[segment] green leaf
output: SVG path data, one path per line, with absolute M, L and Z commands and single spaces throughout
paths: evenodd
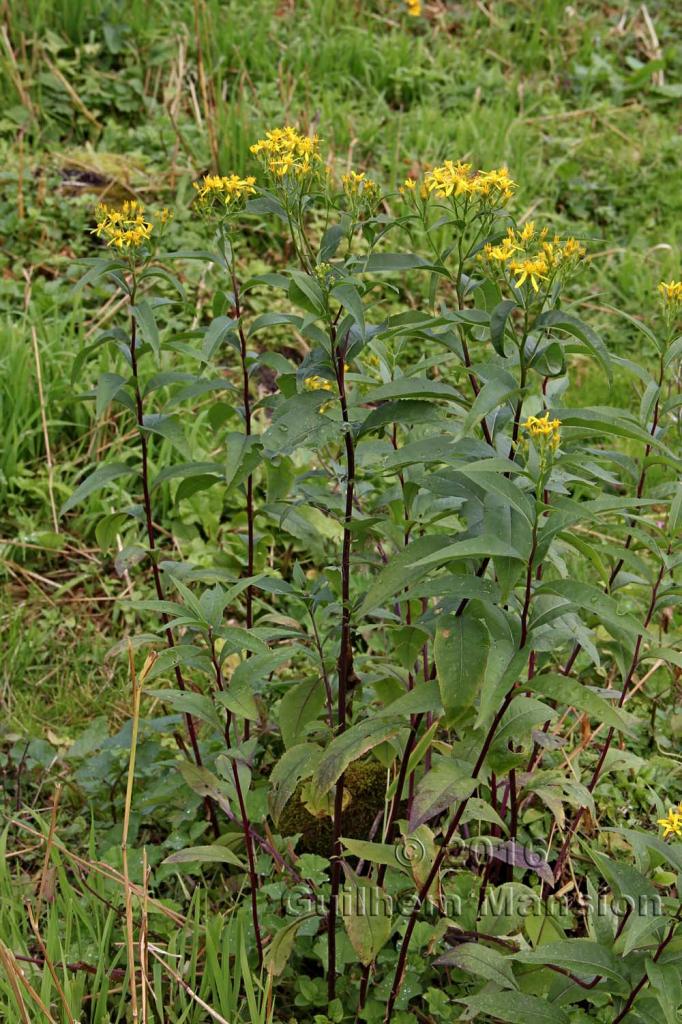
M 264 965 L 268 973 L 276 977 L 282 974 L 290 957 L 298 930 L 305 921 L 315 916 L 315 912 L 310 912 L 287 923 L 276 931 L 264 955 Z
M 226 316 L 219 316 L 212 320 L 204 335 L 202 345 L 202 358 L 203 362 L 208 362 L 212 357 L 220 345 L 230 332 L 236 328 L 238 321 Z
M 391 935 L 392 925 L 390 910 L 390 902 L 383 891 L 371 880 L 356 875 L 346 867 L 347 879 L 341 895 L 341 914 L 350 941 L 361 963 L 366 966 L 372 963 Z
M 212 700 L 207 696 L 191 691 L 163 689 L 145 689 L 145 693 L 183 714 L 189 714 L 207 723 L 217 730 L 222 730 L 223 725 L 217 713 Z
M 412 803 L 409 827 L 412 832 L 438 814 L 467 798 L 476 787 L 476 780 L 465 774 L 462 769 L 455 764 L 443 760 L 426 773 L 418 783 Z
M 62 515 L 80 503 L 90 495 L 102 489 L 114 480 L 124 476 L 137 475 L 137 470 L 123 463 L 113 463 L 96 468 L 76 489 L 61 507 L 60 514 Z
M 179 463 L 166 467 L 158 473 L 154 480 L 152 489 L 156 488 L 162 483 L 169 479 L 177 478 L 188 479 L 210 475 L 218 478 L 224 475 L 224 469 L 222 465 L 218 463 L 208 462 L 186 462 Z
M 352 856 L 370 863 L 383 865 L 403 871 L 405 866 L 398 858 L 396 854 L 397 847 L 393 844 L 387 843 L 379 843 L 356 839 L 342 837 L 341 841 L 348 852 Z
M 397 698 L 381 710 L 374 712 L 375 716 L 388 717 L 404 717 L 415 714 L 431 712 L 441 716 L 443 712 L 438 681 L 434 679 L 419 683 L 411 690 Z
M 456 946 L 440 956 L 434 962 L 434 966 L 454 966 L 466 972 L 483 978 L 494 983 L 503 989 L 518 989 L 518 985 L 514 977 L 511 964 L 507 958 L 495 950 L 480 943 L 470 942 Z
M 562 597 L 572 604 L 597 616 L 601 623 L 611 630 L 619 632 L 629 632 L 636 636 L 645 632 L 643 625 L 615 599 L 605 594 L 600 587 L 568 579 L 548 581 L 538 586 L 535 593 L 550 593 Z
M 315 771 L 313 781 L 315 792 L 315 802 L 317 802 L 330 790 L 352 761 L 357 760 L 374 747 L 395 735 L 399 730 L 399 726 L 380 718 L 364 719 L 333 739 L 326 749 Z
M 290 272 L 292 278 L 289 288 L 289 298 L 291 302 L 316 316 L 322 316 L 325 311 L 325 302 L 324 295 L 318 283 L 308 275 L 300 271 L 294 271 Z
M 489 632 L 483 622 L 468 615 L 464 614 L 456 617 L 447 617 L 447 621 L 443 623 L 444 615 L 439 619 L 435 639 L 434 652 L 442 703 L 446 712 L 459 711 L 473 704 L 484 676 L 490 644 Z
M 310 722 L 315 720 L 325 703 L 325 693 L 322 679 L 315 676 L 289 688 L 280 701 L 278 719 L 285 747 L 290 748 L 303 739 L 305 726 Z
M 535 676 L 528 680 L 527 688 L 566 706 L 573 706 L 588 713 L 601 722 L 620 731 L 632 733 L 635 724 L 630 717 L 616 707 L 614 703 L 605 699 L 591 689 L 572 678 L 561 674 L 549 673 Z
M 361 297 L 356 287 L 349 283 L 341 283 L 333 288 L 330 294 L 335 299 L 348 311 L 357 325 L 361 336 L 364 340 L 365 334 L 365 324 L 364 309 Z
M 558 330 L 566 333 L 578 339 L 582 344 L 597 360 L 605 371 L 610 383 L 612 379 L 612 373 L 610 359 L 608 351 L 600 336 L 590 327 L 578 318 L 562 310 L 549 310 L 539 316 L 536 322 L 536 327 L 545 329 Z
M 490 315 L 490 325 L 491 341 L 495 350 L 500 356 L 505 357 L 504 338 L 506 329 L 507 321 L 512 310 L 518 308 L 516 302 L 508 299 L 500 302 L 492 311 Z
M 668 532 L 673 537 L 682 527 L 682 483 L 677 482 L 675 494 L 670 507 L 670 511 L 668 519 Z
M 357 257 L 354 269 L 359 273 L 401 273 L 405 271 L 417 269 L 424 270 L 433 270 L 443 273 L 442 269 L 430 263 L 418 255 L 410 253 L 374 253 L 366 257 Z
M 655 446 L 662 450 L 667 451 L 666 447 L 657 437 L 653 436 L 622 410 L 599 406 L 588 409 L 571 409 L 558 407 L 550 410 L 549 415 L 560 419 L 562 426 L 574 426 L 589 430 L 598 434 L 612 434 Z
M 423 377 L 401 377 L 370 390 L 363 398 L 367 404 L 392 399 L 422 399 L 426 398 L 443 399 L 454 399 L 460 402 L 462 397 L 457 390 L 450 385 L 439 381 L 432 381 Z
M 282 755 L 277 762 L 270 776 L 270 785 L 268 798 L 270 810 L 273 820 L 276 825 L 285 806 L 295 791 L 300 781 L 311 776 L 322 755 L 322 749 L 313 743 L 305 743 L 291 748 Z
M 95 415 L 99 418 L 104 412 L 113 399 L 122 391 L 122 397 L 129 399 L 127 401 L 132 401 L 131 396 L 123 390 L 127 380 L 119 374 L 106 372 L 99 375 L 96 393 Z
M 471 407 L 460 428 L 459 436 L 466 436 L 471 430 L 473 426 L 481 422 L 490 412 L 519 395 L 519 388 L 510 376 L 510 380 L 502 379 L 495 379 L 487 381 L 479 391 Z
M 646 970 L 648 979 L 661 1007 L 666 1024 L 678 1024 L 679 1019 L 678 1012 L 682 1005 L 682 983 L 680 979 L 679 967 L 676 963 L 661 964 L 648 959 L 646 965 Z
M 534 950 L 521 952 L 514 954 L 514 959 L 522 963 L 537 964 L 551 964 L 586 978 L 591 978 L 598 975 L 616 980 L 627 980 L 628 972 L 612 952 L 604 946 L 587 938 L 575 938 L 544 944 Z
M 443 565 L 448 562 L 463 558 L 505 557 L 525 561 L 524 556 L 508 544 L 491 535 L 481 535 L 454 543 L 444 547 L 432 554 L 428 555 L 414 563 L 413 569 L 419 570 L 425 567 L 430 568 Z
M 149 302 L 145 299 L 141 299 L 137 304 L 130 307 L 130 311 L 137 323 L 141 335 L 144 341 L 148 343 L 157 357 L 160 351 L 160 338 L 155 316 L 152 308 Z
M 231 683 L 227 689 L 214 695 L 215 701 L 225 707 L 235 715 L 250 721 L 257 721 L 259 717 L 258 707 L 253 696 L 245 685 L 235 685 Z
M 125 264 L 119 259 L 99 258 L 81 260 L 84 265 L 89 265 L 89 269 L 82 275 L 73 287 L 73 293 L 77 294 L 90 284 L 93 283 L 105 274 L 114 269 L 125 269 Z
M 186 440 L 182 426 L 176 417 L 167 415 L 154 413 L 144 416 L 143 429 L 159 435 L 167 440 L 186 458 L 191 457 L 191 450 Z
M 219 844 L 205 845 L 187 848 L 173 853 L 164 859 L 162 863 L 166 864 L 207 863 L 219 863 L 226 864 L 246 870 L 245 864 L 227 847 Z
M 533 996 L 511 991 L 500 993 L 491 993 L 485 992 L 456 1001 L 466 1004 L 468 1008 L 476 1014 L 481 1013 L 489 1015 L 509 1024 L 570 1024 L 569 1018 L 565 1011 L 555 1003 L 550 1003 L 543 999 Z
M 314 391 L 295 395 L 281 403 L 274 414 L 271 425 L 261 437 L 265 451 L 272 454 L 285 455 L 291 454 L 299 447 L 316 447 L 325 443 L 333 437 L 340 435 L 339 427 L 332 419 L 320 413 L 320 407 L 330 400 L 329 392 Z
M 429 567 L 425 566 L 422 571 L 415 572 L 414 565 L 426 556 L 442 549 L 447 545 L 447 537 L 443 535 L 427 535 L 412 542 L 391 559 L 373 581 L 359 609 L 359 616 L 364 615 L 383 605 L 402 590 L 408 582 L 412 585 L 420 578 L 427 574 Z
M 528 740 L 532 729 L 537 725 L 556 718 L 556 712 L 549 706 L 532 698 L 521 696 L 516 696 L 502 718 L 495 737 L 495 747 L 506 747 L 508 741 L 512 740 L 517 744 Z

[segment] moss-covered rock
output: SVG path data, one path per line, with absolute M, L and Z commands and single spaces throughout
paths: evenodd
M 383 809 L 386 784 L 386 769 L 371 757 L 350 764 L 344 775 L 344 787 L 346 791 L 345 807 L 342 816 L 342 835 L 350 838 L 367 839 L 379 811 Z M 279 822 L 279 830 L 282 835 L 302 834 L 297 851 L 329 857 L 332 851 L 332 819 L 327 814 L 316 818 L 306 807 L 302 799 L 303 784 L 299 786 L 285 807 Z

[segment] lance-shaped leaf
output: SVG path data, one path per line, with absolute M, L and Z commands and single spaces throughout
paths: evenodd
M 202 361 L 207 362 L 210 360 L 220 345 L 226 338 L 230 332 L 236 328 L 238 321 L 224 315 L 214 318 L 206 330 L 203 338 L 202 347 Z
M 186 848 L 171 854 L 161 863 L 168 864 L 184 864 L 188 863 L 213 864 L 226 864 L 245 870 L 246 866 L 228 847 L 218 844 Z
M 584 978 L 592 978 L 597 975 L 617 980 L 625 980 L 629 973 L 610 950 L 604 946 L 587 938 L 575 938 L 544 944 L 535 950 L 525 951 L 514 954 L 514 959 L 522 963 L 537 964 L 550 964 L 572 972 Z
M 135 305 L 130 307 L 130 311 L 135 319 L 140 333 L 144 341 L 148 343 L 157 357 L 160 350 L 160 340 L 158 328 L 152 306 L 146 299 L 142 299 Z
M 539 316 L 536 322 L 536 328 L 557 330 L 576 338 L 598 361 L 606 373 L 610 382 L 612 378 L 611 364 L 608 351 L 601 337 L 588 325 L 578 318 L 562 310 L 548 310 Z
M 303 739 L 305 726 L 310 722 L 315 720 L 324 705 L 325 693 L 323 682 L 317 675 L 288 688 L 280 703 L 278 719 L 285 747 L 290 748 Z
M 458 616 L 442 616 L 439 621 L 435 639 L 434 652 L 438 679 L 442 702 L 445 711 L 459 711 L 473 704 L 485 673 L 490 643 L 489 634 L 484 622 L 465 614 Z
M 113 463 L 96 468 L 76 489 L 62 506 L 59 514 L 63 514 L 80 503 L 90 495 L 102 489 L 115 479 L 138 473 L 135 469 L 123 463 Z
M 191 457 L 191 451 L 185 437 L 183 429 L 177 418 L 163 414 L 154 414 L 145 415 L 142 429 L 156 434 L 166 439 L 186 458 Z
M 201 720 L 218 730 L 223 727 L 212 700 L 207 696 L 191 691 L 156 689 L 149 689 L 144 692 L 176 711 L 184 714 L 188 714 Z
M 468 942 L 456 946 L 440 956 L 433 962 L 437 966 L 454 966 L 466 972 L 483 978 L 494 983 L 504 989 L 518 989 L 518 985 L 514 977 L 510 961 L 500 953 L 481 943 Z
M 314 916 L 313 911 L 283 925 L 274 935 L 265 953 L 264 960 L 264 965 L 270 974 L 277 977 L 282 974 L 290 957 L 298 930 L 304 922 Z
M 315 771 L 313 779 L 314 791 L 313 801 L 317 802 L 330 790 L 351 762 L 357 760 L 374 747 L 395 735 L 399 730 L 399 726 L 396 722 L 380 718 L 372 718 L 361 721 L 333 739 L 325 751 Z
M 364 309 L 361 297 L 356 287 L 352 283 L 344 282 L 335 286 L 330 293 L 332 298 L 338 301 L 348 311 L 355 322 L 363 339 L 365 338 L 365 324 Z
M 474 1014 L 486 1014 L 506 1024 L 570 1024 L 568 1014 L 558 1005 L 534 996 L 512 991 L 508 991 L 501 993 L 485 992 L 456 1001 L 464 1003 Z
M 346 866 L 347 879 L 340 896 L 341 914 L 350 941 L 361 963 L 366 966 L 371 964 L 390 937 L 392 929 L 392 899 L 370 879 L 357 876 Z
M 507 299 L 501 301 L 492 311 L 490 315 L 490 328 L 491 340 L 496 352 L 504 358 L 505 356 L 504 339 L 508 318 L 512 310 L 517 307 L 515 301 Z
M 538 675 L 528 680 L 527 687 L 532 691 L 554 700 L 566 706 L 573 706 L 588 713 L 606 725 L 625 732 L 632 732 L 636 722 L 629 716 L 593 690 L 574 679 L 561 674 L 550 673 Z
M 377 576 L 370 587 L 359 609 L 359 614 L 364 615 L 382 605 L 401 591 L 408 583 L 412 584 L 428 572 L 428 566 L 424 567 L 423 571 L 415 572 L 414 566 L 427 555 L 432 554 L 447 546 L 448 538 L 444 535 L 429 535 L 415 540 L 393 557 Z
M 423 776 L 417 786 L 412 803 L 409 824 L 410 832 L 414 832 L 418 827 L 469 796 L 477 784 L 476 780 L 467 775 L 455 764 L 446 761 L 442 761 Z
M 549 885 L 553 884 L 554 880 L 552 870 L 548 863 L 534 849 L 527 847 L 513 839 L 493 846 L 490 851 L 491 858 L 512 866 L 535 872 L 539 877 Z
M 270 777 L 269 804 L 273 820 L 277 823 L 285 806 L 295 791 L 300 781 L 311 776 L 322 755 L 322 749 L 313 743 L 304 743 L 294 747 L 284 753 L 275 766 Z

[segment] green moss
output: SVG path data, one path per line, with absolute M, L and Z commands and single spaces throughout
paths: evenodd
M 374 759 L 365 759 L 349 765 L 344 777 L 344 786 L 350 796 L 342 815 L 342 835 L 350 838 L 367 839 L 377 815 L 383 808 L 386 785 L 386 769 Z M 298 846 L 299 852 L 312 853 L 327 857 L 331 855 L 332 839 L 332 819 L 327 816 L 315 817 L 306 808 L 301 800 L 302 785 L 300 785 L 285 807 L 279 822 L 279 828 L 282 835 L 302 834 Z

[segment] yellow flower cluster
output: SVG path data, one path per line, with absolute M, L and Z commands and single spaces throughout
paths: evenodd
M 510 177 L 507 168 L 503 167 L 489 171 L 472 171 L 472 164 L 447 160 L 443 165 L 434 168 L 425 175 L 425 186 L 429 193 L 435 193 L 438 198 L 444 198 L 464 196 L 471 196 L 496 205 L 502 205 L 511 197 L 516 186 Z
M 366 176 L 365 172 L 352 171 L 342 176 L 343 189 L 347 202 L 348 210 L 354 218 L 359 218 L 364 214 L 372 215 L 376 211 L 380 198 L 380 189 L 376 182 Z
M 486 244 L 482 258 L 486 258 L 491 262 L 504 263 L 516 278 L 515 283 L 516 287 L 520 287 L 528 281 L 535 292 L 539 292 L 540 282 L 547 281 L 557 270 L 570 268 L 585 256 L 586 250 L 575 238 L 569 238 L 564 241 L 556 234 L 552 240 L 548 242 L 548 231 L 545 227 L 537 234 L 533 222 L 529 221 L 520 232 L 509 227 L 506 237 L 497 245 Z
M 304 385 L 305 389 L 310 391 L 317 390 L 323 390 L 332 391 L 333 387 L 332 383 L 326 379 L 316 375 L 307 378 Z
M 138 248 L 150 240 L 154 225 L 145 217 L 144 208 L 137 200 L 125 201 L 120 208 L 110 207 L 103 203 L 98 206 L 96 211 L 97 225 L 92 233 L 105 238 L 108 246 L 112 246 L 122 251 Z M 160 215 L 161 224 L 165 224 L 173 215 L 165 208 Z
M 678 838 L 682 838 L 682 803 L 676 808 L 670 808 L 668 818 L 659 819 L 657 823 L 664 829 L 663 836 L 664 839 L 671 835 L 675 835 Z
M 407 178 L 402 185 L 398 186 L 398 191 L 401 195 L 405 195 L 407 193 L 412 194 L 416 193 L 417 183 L 414 178 Z M 424 200 L 428 199 L 429 191 L 425 183 L 422 182 L 419 189 L 420 197 Z
M 560 434 L 561 422 L 559 419 L 549 420 L 549 413 L 545 413 L 542 417 L 529 416 L 523 424 L 523 428 L 529 432 L 532 438 L 536 439 L 549 441 L 550 446 L 554 450 L 560 445 Z
M 665 304 L 671 306 L 676 306 L 682 304 L 682 281 L 676 281 L 672 280 L 669 282 L 660 282 L 658 286 L 658 291 L 662 297 Z
M 229 176 L 205 175 L 202 180 L 192 184 L 197 194 L 196 198 L 199 205 L 205 208 L 215 205 L 222 206 L 227 209 L 236 207 L 250 195 L 255 194 L 255 177 L 241 178 L 234 173 Z
M 366 177 L 365 172 L 359 172 L 351 171 L 347 174 L 342 176 L 342 183 L 344 191 L 347 197 L 352 200 L 361 200 L 371 204 L 378 200 L 380 193 L 379 186 L 371 179 Z
M 266 132 L 266 136 L 250 147 L 251 152 L 261 159 L 266 169 L 277 178 L 283 178 L 289 175 L 299 178 L 311 173 L 321 161 L 318 136 L 304 136 L 289 125 L 282 128 L 277 128 Z
M 422 7 L 421 0 L 406 0 L 407 8 L 407 12 L 409 16 L 413 17 L 417 17 L 421 15 L 422 11 Z

